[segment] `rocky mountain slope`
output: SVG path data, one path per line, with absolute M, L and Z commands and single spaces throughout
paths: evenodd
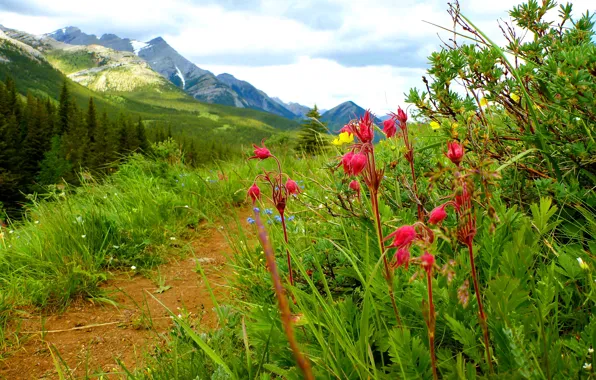
M 147 42 L 142 42 L 120 37 L 113 34 L 105 34 L 99 38 L 94 35 L 86 34 L 76 27 L 67 27 L 48 34 L 47 36 L 61 42 L 73 45 L 98 45 L 121 51 L 131 52 L 146 61 L 150 67 L 172 83 L 198 100 L 209 103 L 227 105 L 242 108 L 251 108 L 268 112 L 288 118 L 293 119 L 297 116 L 285 107 L 281 107 L 265 93 L 257 89 L 248 82 L 241 81 L 228 74 L 217 76 L 210 72 L 200 68 L 180 54 L 166 42 L 163 38 L 159 37 Z
M 325 112 L 321 117 L 321 121 L 328 123 L 328 126 L 331 131 L 337 131 L 343 127 L 349 120 L 363 116 L 365 112 L 363 108 L 351 101 L 347 101 Z M 381 127 L 382 121 L 375 117 L 374 122 Z

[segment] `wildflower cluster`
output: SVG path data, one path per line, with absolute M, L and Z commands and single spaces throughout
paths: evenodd
M 257 183 L 259 181 L 266 183 L 271 189 L 271 201 L 275 207 L 279 215 L 275 216 L 275 220 L 281 223 L 283 229 L 285 242 L 288 243 L 288 235 L 286 223 L 288 220 L 292 221 L 294 217 L 286 218 L 285 214 L 287 202 L 290 197 L 299 195 L 301 189 L 297 182 L 292 179 L 282 171 L 282 167 L 278 158 L 272 154 L 262 141 L 261 146 L 253 145 L 254 149 L 254 155 L 249 159 L 265 160 L 271 158 L 277 162 L 277 171 L 265 171 L 256 177 L 254 183 L 249 188 L 246 195 L 250 197 L 254 206 L 261 197 L 261 191 Z M 286 252 L 289 271 L 289 282 L 293 285 L 294 281 L 290 254 L 289 250 Z M 256 223 L 256 219 L 249 218 L 248 223 Z M 255 207 L 255 215 L 261 211 Z

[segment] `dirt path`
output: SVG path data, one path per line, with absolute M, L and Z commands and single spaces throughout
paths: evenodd
M 201 325 L 210 328 L 216 327 L 217 321 L 212 301 L 202 277 L 196 270 L 198 261 L 201 265 L 218 300 L 226 300 L 226 278 L 232 273 L 225 261 L 231 251 L 223 234 L 213 227 L 204 227 L 191 242 L 195 256 L 172 261 L 159 267 L 151 280 L 133 272 L 120 274 L 102 286 L 118 305 L 80 301 L 70 306 L 64 313 L 47 316 L 43 319 L 38 315 L 27 315 L 20 319 L 21 337 L 30 337 L 18 347 L 11 347 L 12 352 L 7 359 L 0 361 L 0 379 L 54 379 L 58 378 L 50 347 L 55 347 L 75 378 L 99 372 L 114 374 L 109 378 L 119 378 L 121 369 L 116 362 L 118 358 L 129 368 L 143 367 L 144 355 L 157 345 L 164 344 L 160 334 L 167 333 L 171 324 L 169 314 L 152 296 L 157 298 L 175 313 L 185 310 L 199 317 Z M 245 220 L 250 211 L 242 210 L 240 214 L 241 221 Z M 37 332 L 46 331 L 44 335 Z

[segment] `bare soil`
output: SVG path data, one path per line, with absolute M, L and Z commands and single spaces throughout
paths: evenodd
M 9 347 L 10 352 L 4 353 L 5 359 L 0 361 L 0 379 L 58 379 L 58 374 L 54 360 L 60 358 L 65 362 L 74 378 L 78 378 L 93 374 L 104 373 L 104 378 L 123 378 L 122 368 L 116 363 L 118 359 L 128 368 L 142 368 L 147 353 L 163 343 L 172 323 L 169 312 L 155 298 L 176 314 L 190 312 L 199 319 L 201 328 L 214 328 L 218 324 L 210 295 L 201 275 L 195 271 L 199 260 L 218 302 L 226 300 L 227 279 L 233 273 L 226 261 L 231 251 L 223 234 L 214 227 L 202 226 L 190 243 L 195 256 L 182 259 L 174 259 L 155 270 L 148 278 L 133 271 L 117 274 L 102 287 L 117 306 L 105 302 L 77 301 L 62 313 L 42 316 L 39 311 L 26 313 L 12 327 L 12 331 L 19 331 L 20 343 Z M 250 213 L 244 209 L 239 213 L 242 221 Z

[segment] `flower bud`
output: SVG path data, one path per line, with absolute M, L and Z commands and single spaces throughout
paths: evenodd
M 290 195 L 297 194 L 301 191 L 300 190 L 297 184 L 294 180 L 290 179 L 289 178 L 286 182 L 285 187 L 287 191 Z
M 464 155 L 464 150 L 463 145 L 462 145 L 456 141 L 453 141 L 448 143 L 448 150 L 446 156 L 455 164 L 459 166 L 460 162 L 461 162 Z
M 363 171 L 367 164 L 367 156 L 362 153 L 358 153 L 353 155 L 352 159 L 350 161 L 350 168 L 351 174 L 356 176 L 358 175 Z
M 257 201 L 256 200 L 260 199 L 260 191 L 259 187 L 258 187 L 255 182 L 248 190 L 248 194 L 251 198 L 253 202 L 253 203 Z
M 343 167 L 345 173 L 349 175 L 350 173 L 351 175 L 351 161 L 354 155 L 354 153 L 350 151 L 350 152 L 347 153 L 342 157 L 341 164 Z
M 388 138 L 389 138 L 393 137 L 396 133 L 397 132 L 395 120 L 392 118 L 385 120 L 383 123 L 383 131 L 387 137 Z
M 391 247 L 401 248 L 409 245 L 413 242 L 416 237 L 416 232 L 414 227 L 410 225 L 407 225 L 400 227 L 393 232 L 387 237 L 393 237 L 393 241 Z
M 425 252 L 420 258 L 421 262 L 421 266 L 429 273 L 432 269 L 434 265 L 435 261 L 435 257 L 431 254 L 427 252 Z
M 429 219 L 429 223 L 433 225 L 435 225 L 442 222 L 447 216 L 447 214 L 445 210 L 446 205 L 442 205 L 437 207 L 430 212 Z

